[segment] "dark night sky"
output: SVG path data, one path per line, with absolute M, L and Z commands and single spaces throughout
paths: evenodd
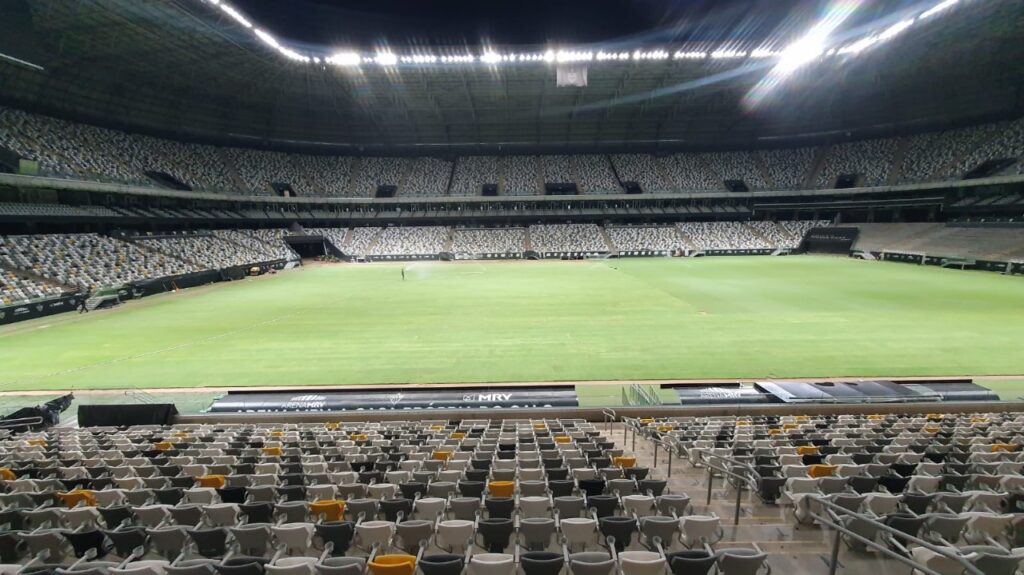
M 291 40 L 329 46 L 350 45 L 364 47 L 380 44 L 403 46 L 419 45 L 476 46 L 487 43 L 499 45 L 560 43 L 575 44 L 625 42 L 637 41 L 646 44 L 692 40 L 762 39 L 789 28 L 799 29 L 814 20 L 828 0 L 679 0 L 668 2 L 651 0 L 234 0 L 243 11 L 281 37 Z M 861 2 L 863 12 L 880 6 L 905 5 L 910 0 L 841 0 Z

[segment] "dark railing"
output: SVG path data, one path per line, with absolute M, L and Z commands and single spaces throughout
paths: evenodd
M 879 542 L 864 537 L 852 531 L 842 524 L 842 517 L 849 517 L 869 524 L 873 527 L 888 534 L 913 543 L 954 561 L 962 565 L 965 573 L 972 575 L 985 575 L 980 569 L 961 555 L 946 548 L 934 545 L 917 537 L 884 524 L 876 519 L 847 509 L 832 502 L 823 496 L 811 496 L 827 512 L 828 518 L 810 511 L 810 517 L 835 531 L 829 565 L 829 575 L 835 575 L 838 564 L 838 557 L 841 544 L 841 537 L 845 535 L 883 554 L 927 575 L 941 575 L 941 574 L 908 556 L 893 550 Z

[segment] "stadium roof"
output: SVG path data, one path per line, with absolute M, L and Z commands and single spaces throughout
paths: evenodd
M 282 48 L 310 58 L 306 63 L 283 56 L 219 8 L 220 0 L 12 0 L 0 6 L 0 64 L 0 102 L 119 128 L 191 139 L 276 147 L 328 148 L 353 153 L 448 153 L 688 148 L 703 149 L 793 145 L 818 139 L 896 133 L 1021 114 L 1024 104 L 1024 3 L 1012 0 L 964 0 L 941 18 L 934 18 L 861 53 L 815 59 L 793 73 L 756 106 L 747 105 L 750 92 L 774 67 L 777 59 L 748 57 L 755 48 L 783 49 L 815 24 L 817 2 L 795 2 L 779 17 L 779 2 L 729 1 L 725 17 L 705 5 L 704 20 L 684 14 L 646 35 L 636 33 L 637 22 L 623 24 L 624 39 L 596 40 L 571 50 L 630 54 L 626 59 L 589 60 L 586 88 L 556 86 L 557 61 L 481 61 L 485 55 L 547 54 L 563 47 L 555 44 L 440 47 L 393 40 L 393 30 L 380 33 L 395 45 L 366 45 L 367 34 L 341 35 L 351 53 L 411 55 L 418 49 L 435 56 L 470 54 L 477 59 L 464 65 L 405 62 L 343 66 L 311 61 L 338 48 L 323 44 L 323 27 L 304 38 L 294 23 L 257 22 L 256 17 L 273 18 L 264 1 L 246 0 L 236 5 L 241 12 L 248 3 L 254 24 L 280 36 Z M 864 0 L 835 33 L 851 43 L 890 28 L 915 9 L 917 14 L 938 1 Z M 734 46 L 746 56 L 717 58 L 709 55 Z M 758 4 L 756 18 L 735 15 L 746 4 Z

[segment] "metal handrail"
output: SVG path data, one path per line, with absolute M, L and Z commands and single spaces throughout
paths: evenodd
M 978 567 L 959 554 L 949 552 L 947 548 L 940 547 L 887 525 L 874 518 L 847 509 L 834 503 L 823 496 L 817 495 L 808 495 L 818 503 L 837 521 L 841 521 L 840 515 L 848 516 L 867 523 L 876 528 L 914 543 L 944 557 L 954 560 L 963 566 L 965 570 L 973 575 L 985 575 Z M 928 575 L 939 575 L 934 571 L 913 560 L 893 551 L 874 541 L 867 539 L 836 523 L 815 513 L 810 512 L 810 516 L 816 520 L 836 530 L 836 536 L 833 543 L 832 560 L 830 567 L 830 575 L 834 575 L 838 556 L 840 534 L 845 534 L 868 546 L 881 551 L 885 554 L 920 570 Z
M 23 427 L 29 427 L 42 424 L 44 421 L 42 417 L 38 416 L 29 417 L 7 420 L 0 420 L 0 429 L 15 429 Z
M 758 488 L 758 483 L 753 477 L 746 475 L 742 475 L 724 467 L 719 467 L 714 465 L 704 457 L 707 457 L 729 461 L 735 461 L 725 457 L 712 454 L 702 451 L 700 454 L 702 462 L 708 471 L 708 477 L 707 481 L 708 485 L 706 505 L 710 505 L 712 497 L 714 474 L 716 472 L 722 474 L 723 478 L 730 477 L 740 482 L 736 484 L 736 497 L 734 517 L 734 525 L 738 525 L 742 503 L 743 483 L 755 493 Z M 742 462 L 735 462 L 743 465 Z
M 618 418 L 617 414 L 614 409 L 607 407 L 602 409 L 602 412 L 606 426 L 607 431 L 611 431 L 612 425 Z

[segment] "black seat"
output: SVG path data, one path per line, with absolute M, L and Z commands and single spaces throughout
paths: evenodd
M 409 499 L 415 499 L 418 493 L 421 497 L 426 493 L 427 485 L 422 482 L 407 482 L 398 484 L 399 490 L 403 497 Z
M 539 551 L 532 551 L 520 554 L 520 565 L 525 575 L 558 575 L 561 571 L 564 565 L 564 555 L 560 553 Z
M 272 504 L 267 502 L 258 502 L 256 503 L 244 503 L 239 506 L 241 515 L 245 516 L 248 523 L 275 523 L 273 515 L 274 510 Z
M 703 550 L 685 550 L 666 554 L 669 566 L 674 575 L 707 575 L 711 569 L 716 563 L 716 557 Z
M 502 553 L 509 544 L 509 540 L 514 530 L 514 524 L 511 518 L 488 518 L 479 520 L 477 528 L 477 532 L 483 539 L 483 543 L 482 547 L 486 548 L 490 553 Z
M 402 513 L 403 518 L 408 519 L 412 512 L 413 508 L 413 500 L 404 498 L 394 498 L 392 499 L 385 499 L 380 502 L 379 508 L 380 512 L 384 514 L 386 520 L 394 522 L 398 520 L 398 514 Z
M 484 501 L 484 505 L 488 513 L 488 516 L 492 518 L 511 518 L 512 514 L 515 509 L 515 502 L 514 498 L 508 497 L 486 497 Z
M 602 494 L 605 489 L 605 481 L 602 479 L 588 479 L 584 480 L 579 480 L 578 485 L 580 490 L 587 496 L 598 495 Z
M 614 537 L 616 552 L 622 552 L 631 544 L 633 535 L 637 530 L 637 524 L 635 519 L 631 517 L 619 516 L 605 516 L 600 518 L 599 525 L 600 532 L 607 537 L 609 536 Z
M 103 533 L 97 530 L 79 532 L 63 531 L 62 535 L 71 543 L 76 557 L 81 558 L 91 549 L 95 549 L 96 557 L 102 557 L 106 555 L 109 550 L 105 544 L 105 538 Z
M 139 547 L 144 547 L 148 541 L 149 537 L 145 528 L 133 527 L 120 529 L 107 530 L 102 533 L 113 543 L 114 549 L 116 554 L 121 557 L 129 557 L 135 549 Z
M 344 556 L 350 547 L 355 531 L 354 523 L 349 521 L 335 521 L 331 522 L 320 523 L 315 526 L 317 536 L 325 543 L 333 543 L 332 556 Z
M 464 559 L 463 555 L 445 554 L 424 556 L 419 559 L 418 566 L 424 575 L 459 575 L 462 571 L 464 563 Z
M 611 495 L 594 495 L 586 498 L 586 504 L 588 509 L 595 509 L 598 517 L 600 518 L 614 515 L 619 503 L 618 497 Z

